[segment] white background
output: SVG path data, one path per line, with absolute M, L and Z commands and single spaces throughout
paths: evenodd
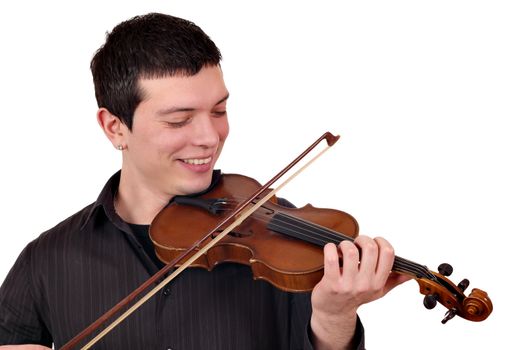
M 219 166 L 223 171 L 246 174 L 265 182 L 326 130 L 342 136 L 337 145 L 279 194 L 300 205 L 307 203 L 347 211 L 358 219 L 362 234 L 387 237 L 396 248 L 396 254 L 434 268 L 444 261 L 454 265 L 453 281 L 469 278 L 472 286 L 486 290 L 494 303 L 494 313 L 481 324 L 453 318 L 446 326 L 439 324 L 445 309 L 425 310 L 415 281 L 408 282 L 379 301 L 361 307 L 369 349 L 514 349 L 522 347 L 519 320 L 523 313 L 523 235 L 525 231 L 524 99 L 525 89 L 525 11 L 521 1 L 433 1 L 287 2 L 119 1 L 62 2 L 36 1 L 3 2 L 0 6 L 1 165 L 1 210 L 0 282 L 24 246 L 43 231 L 95 200 L 106 179 L 119 168 L 120 158 L 99 129 L 95 119 L 96 107 L 89 68 L 90 57 L 104 41 L 105 32 L 124 19 L 151 11 L 165 12 L 189 19 L 201 26 L 222 50 L 225 79 L 231 94 L 229 105 L 231 135 Z

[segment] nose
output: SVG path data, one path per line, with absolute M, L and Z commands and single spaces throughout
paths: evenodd
M 193 128 L 193 141 L 194 145 L 205 148 L 213 148 L 217 146 L 220 141 L 221 137 L 220 123 L 218 119 L 206 114 L 203 114 L 194 119 Z

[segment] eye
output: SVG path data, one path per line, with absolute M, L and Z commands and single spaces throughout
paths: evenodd
M 192 117 L 189 117 L 179 121 L 167 121 L 165 122 L 169 127 L 178 128 L 182 127 L 189 123 L 192 119 Z
M 226 110 L 223 110 L 219 111 L 214 111 L 212 112 L 214 116 L 219 117 L 225 116 L 227 114 Z
M 179 128 L 185 125 L 187 123 L 185 122 L 166 122 L 167 125 L 171 127 L 178 128 Z

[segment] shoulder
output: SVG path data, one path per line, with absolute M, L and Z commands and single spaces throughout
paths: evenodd
M 60 222 L 56 225 L 40 234 L 36 239 L 29 243 L 27 248 L 34 252 L 43 252 L 55 249 L 69 242 L 77 236 L 81 235 L 86 225 L 96 213 L 95 212 L 95 203 L 92 203 Z
M 95 203 L 92 203 L 60 222 L 52 228 L 42 233 L 40 237 L 42 238 L 68 232 L 74 232 L 79 231 L 83 229 L 88 220 L 96 213 L 94 213 L 95 207 Z

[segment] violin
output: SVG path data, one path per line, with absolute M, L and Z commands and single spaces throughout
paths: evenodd
M 88 349 L 184 270 L 189 267 L 199 267 L 211 270 L 218 264 L 225 262 L 239 263 L 251 266 L 254 278 L 265 280 L 284 291 L 297 292 L 310 291 L 322 278 L 324 265 L 323 246 L 331 242 L 337 244 L 344 240 L 353 241 L 358 234 L 358 223 L 351 215 L 339 210 L 317 208 L 309 204 L 299 209 L 280 205 L 275 193 L 333 145 L 340 138 L 328 132 L 323 135 L 263 186 L 253 179 L 242 175 L 222 175 L 217 183 L 206 192 L 198 195 L 174 197 L 166 207 L 157 214 L 150 226 L 150 236 L 154 244 L 156 253 L 167 265 L 159 271 L 61 348 L 65 350 L 71 349 L 82 340 L 139 297 L 137 301 L 81 349 Z M 450 264 L 442 264 L 435 273 L 423 265 L 395 256 L 392 271 L 408 275 L 416 280 L 424 297 L 424 306 L 430 309 L 436 306 L 438 302 L 448 309 L 442 324 L 457 315 L 471 321 L 483 321 L 492 313 L 493 305 L 486 292 L 474 288 L 467 297 L 464 292 L 470 283 L 466 279 L 456 285 L 447 278 L 453 272 Z M 329 146 L 276 188 L 270 188 L 274 183 L 299 162 L 324 139 Z
M 302 292 L 311 291 L 323 276 L 324 261 L 322 248 L 329 242 L 337 244 L 344 240 L 354 241 L 358 234 L 358 224 L 354 217 L 340 210 L 317 208 L 309 204 L 301 208 L 290 208 L 279 204 L 277 197 L 273 196 L 232 231 L 189 266 L 210 269 L 225 261 L 251 266 L 253 278 L 265 280 L 281 290 L 292 292 Z M 150 227 L 150 237 L 154 244 L 157 255 L 163 262 L 168 263 L 177 259 L 202 237 L 202 232 L 208 232 L 226 215 L 236 208 L 238 204 L 262 186 L 255 180 L 246 176 L 226 173 L 209 192 L 197 197 L 178 196 L 173 198 L 170 204 L 157 215 Z M 482 321 L 488 317 L 493 307 L 487 293 L 479 289 L 473 289 L 468 297 L 463 294 L 469 284 L 467 278 L 456 285 L 447 278 L 453 271 L 449 264 L 441 264 L 437 272 L 430 271 L 427 267 L 403 258 L 395 256 L 392 271 L 408 275 L 416 280 L 424 297 L 424 305 L 430 309 L 440 303 L 449 309 L 442 323 L 446 322 L 456 315 L 471 321 Z M 216 238 L 215 233 L 201 243 L 205 244 Z M 185 260 L 181 258 L 177 265 L 183 264 Z M 215 231 L 221 232 L 222 227 Z

